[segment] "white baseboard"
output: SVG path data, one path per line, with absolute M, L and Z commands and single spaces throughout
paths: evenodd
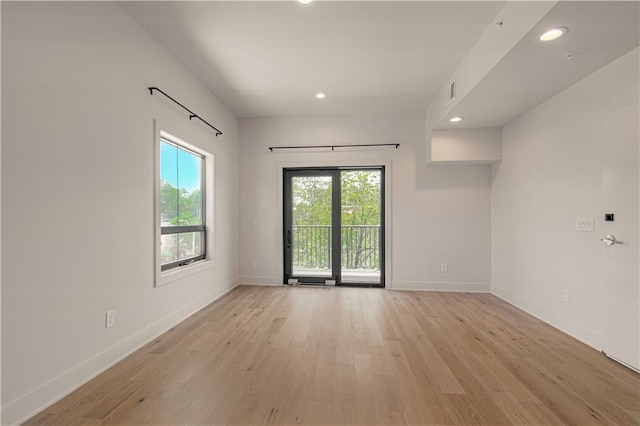
M 542 321 L 552 326 L 562 332 L 599 351 L 603 350 L 603 336 L 602 334 L 571 319 L 553 312 L 506 289 L 494 285 L 491 290 L 492 294 L 510 304 L 515 306 Z
M 490 292 L 490 283 L 447 282 L 406 281 L 394 281 L 385 288 L 392 290 L 423 291 L 439 291 L 462 292 L 479 292 L 486 293 Z M 239 280 L 239 285 L 275 286 L 283 285 L 277 277 L 247 276 L 241 276 Z
M 432 291 L 455 292 L 477 292 L 486 293 L 490 292 L 490 283 L 470 282 L 442 282 L 420 281 L 392 281 L 390 286 L 386 288 L 393 290 L 422 291 Z
M 4 405 L 2 409 L 2 425 L 20 424 L 40 412 L 111 367 L 121 360 L 192 315 L 235 288 L 238 280 L 234 279 L 220 286 L 178 309 L 130 336 L 111 346 L 76 366 L 60 374 L 54 378 Z
M 239 279 L 239 285 L 248 285 L 269 286 L 278 286 L 283 285 L 280 278 L 273 276 L 241 276 Z

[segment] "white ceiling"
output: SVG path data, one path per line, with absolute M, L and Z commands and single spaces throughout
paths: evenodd
M 317 0 L 312 6 L 302 7 L 293 0 L 263 1 L 145 1 L 121 2 L 122 7 L 240 117 L 260 117 L 392 111 L 426 110 L 484 31 L 495 25 L 506 2 L 470 1 L 393 1 Z M 457 127 L 483 127 L 500 126 L 561 91 L 638 45 L 640 38 L 638 1 L 561 1 L 463 98 L 455 106 L 437 127 L 452 127 L 445 119 L 452 115 L 462 115 L 466 119 Z M 552 26 L 568 26 L 569 34 L 546 45 L 536 40 L 540 32 Z M 327 93 L 327 99 L 317 101 L 313 96 L 318 92 Z M 574 54 L 570 62 L 563 58 L 564 53 Z
M 436 93 L 501 9 L 505 2 L 363 1 L 318 1 L 304 8 L 292 0 L 285 1 L 121 2 L 125 9 L 240 117 L 287 116 L 318 114 L 416 110 L 426 110 Z M 324 92 L 328 97 L 320 102 L 313 97 L 318 92 Z
M 556 4 L 491 71 L 485 78 L 446 115 L 436 128 L 448 128 L 499 127 L 508 122 L 574 84 L 603 66 L 640 45 L 640 1 L 567 1 Z M 544 43 L 537 39 L 547 29 L 559 26 L 569 27 L 569 33 L 555 41 Z M 461 116 L 465 119 L 458 125 L 448 122 L 448 117 Z M 566 55 L 571 54 L 570 60 Z

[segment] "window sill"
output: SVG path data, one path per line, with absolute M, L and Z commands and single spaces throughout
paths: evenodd
M 158 271 L 156 282 L 156 288 L 184 278 L 191 275 L 213 268 L 215 264 L 213 260 L 207 259 L 195 262 L 192 264 L 179 267 L 166 271 Z

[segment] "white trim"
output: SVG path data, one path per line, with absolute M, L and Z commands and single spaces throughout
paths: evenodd
M 34 389 L 9 402 L 2 407 L 3 415 L 3 424 L 20 424 L 32 417 L 97 376 L 186 319 L 225 295 L 237 287 L 237 278 L 218 287 L 195 300 L 190 302 L 132 335 L 109 347 L 76 366 L 62 373 Z M 38 407 L 35 411 L 32 407 Z
M 154 233 L 155 237 L 154 244 L 155 255 L 154 270 L 154 283 L 156 288 L 184 278 L 195 273 L 209 269 L 215 266 L 216 255 L 215 220 L 214 209 L 215 205 L 214 174 L 214 155 L 196 145 L 189 143 L 155 119 L 154 124 L 154 151 L 155 155 L 154 172 L 154 186 L 155 190 L 154 209 Z M 184 266 L 166 271 L 161 271 L 160 249 L 161 232 L 160 227 L 160 149 L 161 137 L 203 156 L 205 171 L 205 217 L 206 239 L 206 259 Z
M 277 258 L 277 282 L 281 281 L 284 277 L 284 263 L 283 244 L 282 237 L 284 233 L 282 219 L 284 214 L 283 201 L 284 203 L 283 174 L 285 168 L 308 167 L 366 167 L 385 166 L 385 172 L 385 275 L 386 287 L 389 288 L 392 281 L 391 242 L 392 206 L 391 202 L 392 186 L 392 160 L 388 159 L 355 160 L 331 159 L 308 161 L 303 160 L 287 161 L 276 163 L 277 172 L 276 175 L 278 192 L 277 197 L 279 218 L 277 227 L 278 233 L 281 237 L 274 242 Z
M 276 276 L 240 276 L 239 281 L 239 285 L 248 285 L 271 286 L 277 286 L 284 284 L 280 282 L 281 280 Z
M 490 292 L 497 297 L 548 324 L 566 334 L 599 351 L 603 350 L 603 334 L 587 327 L 567 317 L 554 313 L 538 304 L 515 294 L 508 290 L 494 284 Z
M 628 368 L 638 373 L 640 373 L 640 369 L 623 361 L 612 356 L 603 351 L 602 353 L 607 356 L 607 357 Z
M 426 291 L 449 292 L 490 293 L 490 283 L 472 282 L 446 282 L 424 281 L 393 281 L 389 289 L 391 290 L 414 291 Z
M 205 259 L 182 267 L 176 268 L 161 272 L 156 281 L 156 286 L 162 286 L 200 272 L 213 268 L 216 264 L 211 260 Z

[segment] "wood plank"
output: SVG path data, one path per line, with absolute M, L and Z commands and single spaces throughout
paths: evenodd
M 102 374 L 27 421 L 26 425 L 233 424 L 418 424 L 422 425 L 453 424 L 500 425 L 613 424 L 640 425 L 640 375 L 615 363 L 594 350 L 489 294 L 399 292 L 365 288 L 257 287 L 239 287 L 181 323 Z

